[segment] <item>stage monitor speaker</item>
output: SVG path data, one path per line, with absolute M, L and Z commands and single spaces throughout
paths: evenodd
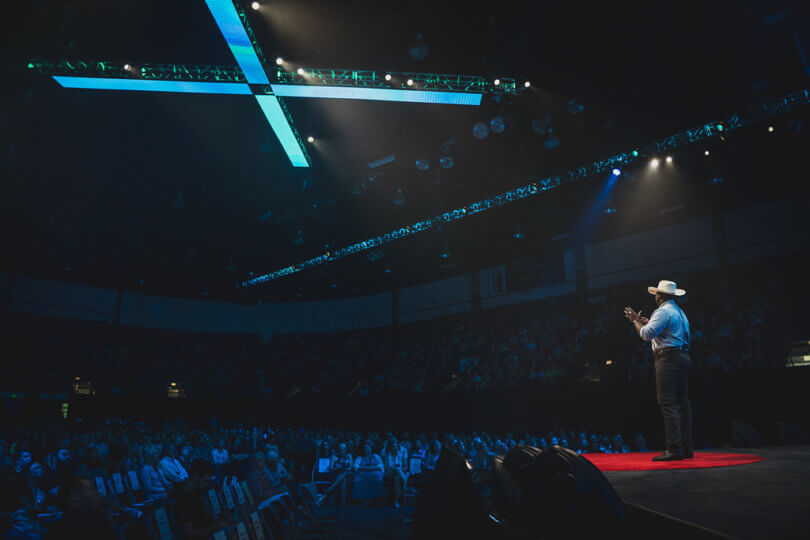
M 483 538 L 488 536 L 487 531 L 490 527 L 488 514 L 475 489 L 467 462 L 461 455 L 445 447 L 441 452 L 434 470 L 417 497 L 414 518 L 414 539 L 439 538 Z
M 593 535 L 603 536 L 609 531 L 619 531 L 623 529 L 626 511 L 622 502 L 605 476 L 589 461 L 571 450 L 556 446 L 542 450 L 524 445 L 517 445 L 510 450 L 503 459 L 497 458 L 493 468 L 493 508 L 512 522 L 521 524 L 534 534 L 541 536 L 550 535 L 554 538 L 578 538 Z

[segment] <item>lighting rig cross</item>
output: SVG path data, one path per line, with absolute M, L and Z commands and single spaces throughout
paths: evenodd
M 294 72 L 287 71 L 280 57 L 272 66 L 266 61 L 248 22 L 246 13 L 237 0 L 204 0 L 239 67 L 162 64 L 145 64 L 133 65 L 99 61 L 58 61 L 30 60 L 27 68 L 51 75 L 64 88 L 221 94 L 253 96 L 294 167 L 310 167 L 311 159 L 282 98 L 349 99 L 478 106 L 484 94 L 517 93 L 515 79 L 501 78 L 491 81 L 479 76 L 449 75 L 401 72 L 380 72 L 342 69 L 299 68 Z

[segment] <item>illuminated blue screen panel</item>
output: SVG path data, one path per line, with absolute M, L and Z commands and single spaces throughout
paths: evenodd
M 255 95 L 257 100 L 270 125 L 294 167 L 308 167 L 309 165 L 306 158 L 290 125 L 285 114 L 280 105 L 276 96 L 272 95 Z
M 272 84 L 271 88 L 276 96 L 283 97 L 328 98 L 389 101 L 423 103 L 433 103 L 459 105 L 480 105 L 482 95 L 475 93 L 450 92 L 418 90 L 406 90 L 379 88 L 365 88 L 309 85 L 296 85 Z
M 257 54 L 252 45 L 243 26 L 232 0 L 206 0 L 207 5 L 248 82 L 252 84 L 270 84 Z
M 59 76 L 52 77 L 63 87 L 69 88 L 112 90 L 147 91 L 193 93 L 227 94 L 252 95 L 250 87 L 243 83 L 209 82 L 174 81 L 110 78 Z

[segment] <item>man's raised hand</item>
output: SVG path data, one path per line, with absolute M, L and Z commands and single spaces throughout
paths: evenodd
M 634 323 L 639 320 L 640 320 L 641 316 L 641 310 L 637 313 L 631 308 L 630 307 L 626 307 L 624 311 L 625 317 L 629 320 Z

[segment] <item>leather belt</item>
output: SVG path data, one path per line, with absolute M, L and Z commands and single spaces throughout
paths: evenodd
M 683 345 L 680 346 L 667 347 L 654 351 L 654 357 L 668 352 L 678 351 L 689 352 L 689 345 Z

